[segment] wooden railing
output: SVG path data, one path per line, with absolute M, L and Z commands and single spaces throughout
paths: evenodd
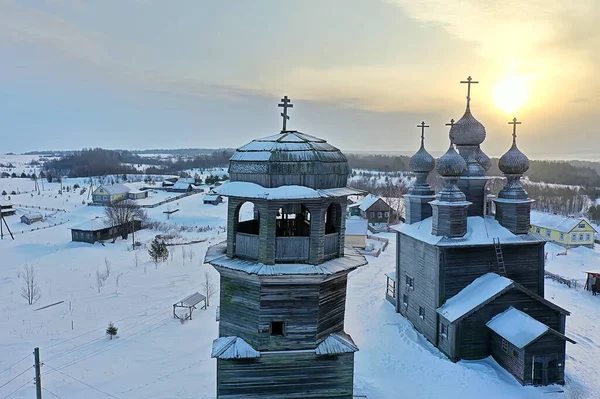
M 339 250 L 339 237 L 338 233 L 334 233 L 330 234 L 326 234 L 325 236 L 324 243 L 324 254 L 325 256 L 337 254 Z
M 259 245 L 259 236 L 243 233 L 236 233 L 235 255 L 238 256 L 253 259 L 258 259 Z
M 310 237 L 276 237 L 276 250 L 275 257 L 276 261 L 306 261 L 309 257 L 309 253 Z

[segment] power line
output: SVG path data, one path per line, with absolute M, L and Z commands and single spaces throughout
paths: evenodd
M 3 398 L 3 399 L 7 399 L 8 398 L 21 389 L 34 380 L 32 379 L 25 382 L 25 383 L 15 390 L 13 391 Z
M 43 390 L 60 399 L 62 399 L 61 397 L 44 387 L 42 387 Z
M 30 357 L 29 353 L 28 355 L 23 358 L 7 368 L 0 372 L 0 375 L 9 370 L 26 359 Z
M 24 374 L 32 368 L 34 366 L 30 366 L 22 372 L 11 379 L 7 381 L 7 382 L 2 385 L 0 385 L 0 388 L 2 388 L 19 377 Z
M 86 383 L 59 370 L 52 367 L 45 363 L 44 365 L 57 372 L 78 382 L 88 387 L 106 395 L 115 399 L 119 399 L 117 397 L 113 395 L 101 390 Z

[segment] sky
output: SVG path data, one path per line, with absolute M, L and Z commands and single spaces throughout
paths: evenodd
M 192 0 L 165 1 L 141 0 L 0 0 L 0 153 L 50 149 L 76 149 L 87 147 L 130 149 L 199 147 L 204 148 L 237 147 L 258 137 L 269 136 L 281 130 L 279 99 L 287 94 L 293 101 L 288 128 L 321 137 L 344 151 L 412 152 L 419 146 L 421 120 L 430 126 L 426 133 L 426 147 L 435 153 L 448 147 L 447 122 L 463 116 L 467 86 L 458 82 L 471 76 L 480 83 L 472 86 L 472 112 L 487 128 L 487 138 L 482 147 L 490 156 L 499 156 L 510 147 L 512 130 L 508 123 L 514 116 L 522 121 L 518 134 L 519 147 L 533 158 L 587 159 L 600 152 L 597 127 L 600 123 L 600 81 L 596 78 L 600 61 L 600 2 L 596 0 L 477 0 L 318 0 L 284 1 L 264 0 L 215 2 Z

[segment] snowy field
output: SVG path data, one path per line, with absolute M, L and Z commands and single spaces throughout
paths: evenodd
M 193 260 L 183 259 L 181 245 L 176 249 L 173 258 L 155 267 L 144 250 L 138 250 L 138 266 L 129 242 L 120 239 L 105 246 L 70 242 L 69 225 L 101 213 L 101 207 L 71 207 L 68 214 L 72 221 L 63 226 L 28 233 L 0 242 L 1 263 L 0 286 L 1 319 L 0 340 L 0 386 L 0 397 L 31 398 L 34 394 L 31 351 L 37 346 L 41 349 L 43 387 L 62 398 L 215 398 L 216 362 L 210 358 L 211 342 L 219 334 L 215 317 L 218 296 L 213 297 L 209 309 L 195 312 L 193 320 L 183 324 L 172 318 L 172 304 L 197 290 L 202 292 L 206 271 L 217 286 L 218 273 L 201 261 L 207 246 L 225 238 L 221 230 L 179 232 L 186 238 L 207 240 L 185 248 L 194 252 Z M 535 388 L 521 386 L 492 360 L 452 363 L 411 327 L 385 300 L 385 274 L 394 268 L 395 240 L 390 238 L 390 246 L 377 258 L 369 258 L 370 264 L 350 274 L 348 291 L 346 328 L 361 349 L 356 355 L 355 390 L 371 399 L 404 397 L 409 398 L 503 399 L 508 398 L 597 398 L 600 387 L 598 362 L 600 337 L 598 330 L 600 299 L 548 280 L 546 297 L 573 312 L 567 322 L 567 333 L 579 343 L 568 345 L 567 386 Z M 150 210 L 150 217 L 173 224 L 176 231 L 182 226 L 225 226 L 226 205 L 203 205 L 199 194 L 179 201 L 180 211 L 167 220 L 161 207 Z M 21 283 L 19 277 L 25 263 L 34 266 L 38 274 L 42 297 L 35 305 L 28 306 L 19 294 Z M 98 293 L 95 271 L 104 269 L 106 260 L 111 264 L 111 274 L 105 287 Z M 119 329 L 118 338 L 110 341 L 103 332 L 111 320 Z M 145 230 L 136 233 L 136 240 L 148 243 L 157 232 Z M 593 263 L 596 259 L 591 254 L 579 256 L 572 268 L 586 268 L 576 262 Z M 60 301 L 64 303 L 42 310 L 34 309 Z M 552 393 L 563 388 L 565 393 Z M 54 397 L 45 391 L 45 397 Z

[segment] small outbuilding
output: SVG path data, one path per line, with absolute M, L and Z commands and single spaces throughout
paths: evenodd
M 130 190 L 128 194 L 128 199 L 136 200 L 141 199 L 148 198 L 148 191 L 146 190 Z
M 368 230 L 368 220 L 361 218 L 357 216 L 352 216 L 354 217 L 347 218 L 345 224 L 346 228 L 345 233 L 345 244 L 355 247 L 364 249 L 366 245 Z
M 196 191 L 196 187 L 192 183 L 182 182 L 179 181 L 172 186 L 173 187 L 168 188 L 168 191 L 175 192 L 182 192 L 180 193 L 191 192 Z
M 28 213 L 21 216 L 20 221 L 21 219 L 21 223 L 26 223 L 24 224 L 30 225 L 36 222 L 40 222 L 44 219 L 43 218 L 42 214 L 35 212 L 31 212 L 33 213 Z
M 584 288 L 589 291 L 592 291 L 592 288 L 595 284 L 597 288 L 596 287 L 597 292 L 600 291 L 600 270 L 596 270 L 598 271 L 589 271 L 585 272 L 587 275 L 586 282 Z
M 216 195 L 205 195 L 203 198 L 203 203 L 206 204 L 217 205 L 223 202 L 222 196 L 218 195 L 214 194 Z
M 72 241 L 77 242 L 85 242 L 93 244 L 97 241 L 102 241 L 111 239 L 114 237 L 120 236 L 124 237 L 128 234 L 134 231 L 137 231 L 143 228 L 141 220 L 136 220 L 116 226 L 113 226 L 107 219 L 101 218 L 97 218 L 87 222 L 85 222 L 71 228 L 72 237 Z
M 369 194 L 361 200 L 348 206 L 348 209 L 350 216 L 359 216 L 368 220 L 369 223 L 388 223 L 394 221 L 395 215 L 391 206 L 380 197 L 372 194 Z
M 0 197 L 0 212 L 2 216 L 11 216 L 16 214 L 16 209 L 12 207 L 14 206 L 9 202 L 3 198 Z

